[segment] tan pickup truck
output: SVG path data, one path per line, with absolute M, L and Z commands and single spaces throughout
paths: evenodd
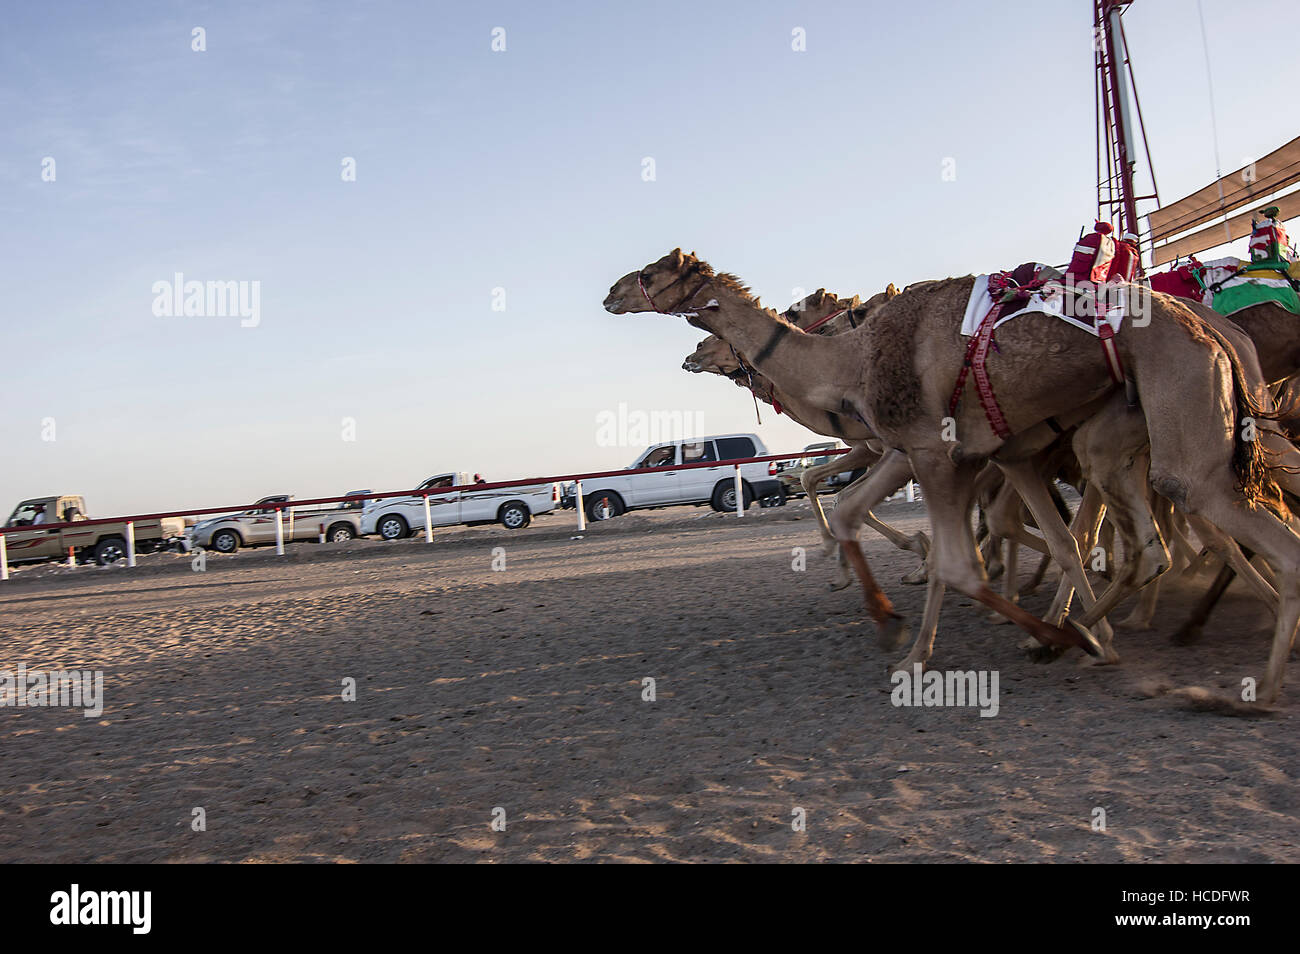
M 4 526 L 9 530 L 4 534 L 8 561 L 13 563 L 67 558 L 70 547 L 79 561 L 93 560 L 101 566 L 127 558 L 127 527 L 125 522 L 90 523 L 83 527 L 55 527 L 47 529 L 44 525 L 86 521 L 84 498 L 73 495 L 62 495 L 25 500 L 19 504 Z M 139 554 L 172 548 L 183 548 L 185 527 L 183 518 L 160 518 L 134 521 L 135 548 Z

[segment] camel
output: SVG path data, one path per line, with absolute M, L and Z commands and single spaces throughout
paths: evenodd
M 1157 594 L 1156 580 L 1170 565 L 1169 554 L 1163 550 L 1162 535 L 1186 546 L 1170 525 L 1172 513 L 1166 504 L 1156 500 L 1134 468 L 1145 468 L 1148 436 L 1143 422 L 1113 402 L 1106 410 L 1080 427 L 1073 440 L 1074 450 L 1089 479 L 1104 495 L 1106 512 L 1117 518 L 1128 547 L 1136 547 L 1141 556 L 1080 620 L 1085 625 L 1137 590 L 1152 585 L 1128 621 L 1139 626 L 1149 625 Z M 1195 640 L 1212 605 L 1234 575 L 1241 574 L 1270 608 L 1276 609 L 1278 595 L 1231 539 L 1223 536 L 1211 525 L 1196 521 L 1198 537 L 1224 561 L 1224 569 L 1211 587 L 1211 601 L 1199 604 L 1193 617 L 1175 635 L 1176 642 L 1185 643 Z M 1188 305 L 1240 366 L 1244 383 L 1262 406 L 1279 415 L 1291 414 L 1297 403 L 1293 395 L 1288 403 L 1275 402 L 1265 380 L 1264 364 L 1251 337 L 1234 322 L 1198 303 Z M 1282 465 L 1274 469 L 1277 480 L 1292 497 L 1300 495 L 1300 454 L 1285 434 L 1260 426 L 1258 436 L 1268 453 Z M 1068 607 L 1069 583 L 1063 579 L 1052 612 Z M 1275 374 L 1287 367 L 1274 358 L 1269 365 Z M 1160 521 L 1167 524 L 1164 533 L 1156 526 Z M 1079 537 L 1084 550 L 1092 545 Z M 1270 305 L 1247 309 L 1275 308 Z
M 835 473 L 869 468 L 879 460 L 884 449 L 865 425 L 833 415 L 777 388 L 771 381 L 746 366 L 743 356 L 721 339 L 710 334 L 683 363 L 683 370 L 718 374 L 729 378 L 812 432 L 844 440 L 851 450 L 822 465 L 804 470 L 800 480 L 815 515 L 826 552 L 834 550 L 839 554 L 831 589 L 842 589 L 851 582 L 846 558 L 831 534 L 816 488 Z M 820 289 L 788 309 L 782 317 L 801 329 L 820 325 L 823 334 L 832 335 L 864 321 L 881 304 L 899 293 L 892 283 L 883 291 L 862 304 L 857 297 L 846 301 Z M 918 554 L 922 564 L 903 578 L 903 583 L 924 583 L 929 540 L 923 532 L 907 537 L 867 512 L 865 522 L 900 549 Z
M 988 427 L 977 401 L 965 399 L 951 419 L 946 405 L 967 350 L 958 328 L 974 279 L 970 277 L 920 283 L 884 304 L 869 323 L 831 340 L 801 333 L 760 304 L 739 280 L 678 249 L 616 281 L 604 303 L 612 314 L 655 312 L 674 315 L 720 337 L 751 357 L 751 365 L 780 387 L 818 407 L 867 425 L 890 448 L 849 507 L 838 506 L 828 522 L 859 576 L 868 605 L 883 636 L 898 633 L 898 615 L 874 581 L 857 539 L 861 511 L 877 503 L 893 455 L 908 461 L 922 486 L 933 525 L 932 563 L 921 635 L 928 658 L 944 589 L 950 586 L 1012 619 L 1045 646 L 1078 646 L 1094 656 L 1104 652 L 1089 630 L 1072 622 L 1068 629 L 1040 619 L 990 590 L 982 571 L 969 523 L 974 478 L 984 461 L 995 457 L 1023 498 L 1087 609 L 1095 602 L 1080 563 L 1076 545 L 1032 471 L 1032 458 L 1055 440 L 1057 429 L 1086 421 L 1116 389 L 1095 338 L 1056 320 L 1010 321 L 998 331 L 999 352 L 987 371 L 1013 438 L 1003 440 Z M 1181 301 L 1153 293 L 1148 324 L 1133 323 L 1116 339 L 1122 359 L 1137 383 L 1151 444 L 1150 483 L 1185 512 L 1205 519 L 1267 559 L 1279 583 L 1279 611 L 1260 697 L 1266 702 L 1277 699 L 1300 612 L 1300 539 L 1277 511 L 1262 504 L 1276 493 L 1256 442 L 1237 441 L 1237 422 L 1246 415 L 1268 419 L 1241 381 L 1240 368 Z

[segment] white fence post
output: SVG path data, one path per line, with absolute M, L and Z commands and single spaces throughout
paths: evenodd
M 128 568 L 135 567 L 136 563 L 135 530 L 133 521 L 127 521 L 126 526 L 127 564 Z
M 322 522 L 319 526 L 319 533 L 318 542 L 322 544 L 326 542 L 325 529 L 325 524 Z
M 740 465 L 736 464 L 734 467 L 734 491 L 736 499 L 736 512 L 738 517 L 744 517 L 744 509 L 743 486 Z
M 282 515 L 282 509 L 277 507 L 275 510 L 276 530 L 276 551 L 277 555 L 285 555 L 284 540 L 284 531 Z
M 7 561 L 6 538 L 5 534 L 0 534 L 0 581 L 7 581 L 9 578 L 9 571 Z
M 429 495 L 425 494 L 423 498 L 423 505 L 426 543 L 433 543 L 433 533 Z
M 908 480 L 906 487 L 906 500 L 910 503 L 915 501 L 915 486 L 913 480 Z
M 578 521 L 578 532 L 586 531 L 586 518 L 583 497 L 582 483 L 580 479 L 575 482 L 575 503 L 577 511 Z

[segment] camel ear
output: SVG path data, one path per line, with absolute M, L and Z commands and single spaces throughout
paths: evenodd
M 885 292 L 887 299 L 894 297 L 900 293 L 896 286 L 891 282 L 887 287 Z
M 680 247 L 677 247 L 667 256 L 674 265 L 679 266 L 683 263 L 684 259 L 682 251 Z

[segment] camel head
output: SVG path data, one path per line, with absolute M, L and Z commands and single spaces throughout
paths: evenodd
M 715 335 L 710 335 L 701 341 L 694 352 L 685 359 L 682 366 L 684 370 L 694 373 L 706 372 L 726 376 L 730 376 L 740 371 L 740 362 L 730 345 Z
M 737 354 L 729 344 L 715 335 L 708 335 L 697 347 L 695 351 L 683 361 L 683 369 L 694 373 L 705 372 L 731 377 L 743 386 L 746 382 L 737 377 L 745 370 Z M 857 309 L 861 305 L 858 296 L 848 299 L 842 299 L 824 289 L 819 289 L 790 307 L 781 317 L 799 327 L 806 327 L 847 308 Z
M 894 284 L 890 283 L 885 290 L 872 296 L 865 301 L 853 306 L 854 324 L 860 325 L 867 320 L 885 304 L 900 293 Z
M 686 254 L 678 247 L 658 260 L 636 271 L 630 272 L 615 283 L 604 301 L 604 309 L 613 314 L 624 314 L 648 312 L 671 313 L 700 310 L 706 304 L 694 300 L 715 277 L 713 270 L 693 253 Z

